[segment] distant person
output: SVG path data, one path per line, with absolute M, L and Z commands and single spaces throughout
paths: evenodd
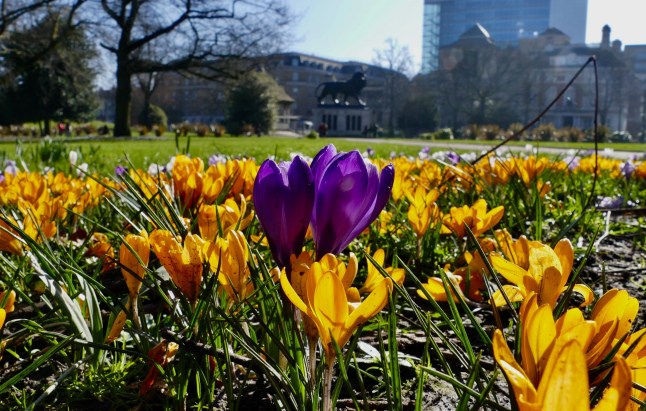
M 324 122 L 322 122 L 319 124 L 318 131 L 320 137 L 325 137 L 327 134 L 328 127 L 327 126 Z
M 372 124 L 369 130 L 369 136 L 374 137 L 378 136 L 377 135 L 377 130 L 378 128 L 376 124 Z

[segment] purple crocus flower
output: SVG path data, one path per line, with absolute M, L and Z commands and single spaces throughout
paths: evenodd
M 303 246 L 305 235 L 310 221 L 315 196 L 313 174 L 308 165 L 300 156 L 296 156 L 291 162 L 282 162 L 278 164 L 271 160 L 265 160 L 260 167 L 255 181 L 253 195 L 257 216 L 266 235 L 274 258 L 281 268 L 289 266 L 291 254 L 300 254 Z
M 449 162 L 453 165 L 457 165 L 460 161 L 461 159 L 460 155 L 455 152 L 451 152 L 453 151 L 449 152 L 448 152 L 446 157 Z
M 311 166 L 314 177 L 316 194 L 311 223 L 316 249 L 316 257 L 320 258 L 327 253 L 338 254 L 377 217 L 389 199 L 394 179 L 394 168 L 391 163 L 383 169 L 380 176 L 376 166 L 365 160 L 357 150 L 345 153 L 337 153 L 334 145 L 328 145 L 320 151 L 314 159 Z
M 121 165 L 117 165 L 115 168 L 115 175 L 120 177 L 127 173 L 128 172 L 128 168 Z
M 211 166 L 216 165 L 219 163 L 226 163 L 227 159 L 225 155 L 219 154 L 214 154 L 209 157 L 208 161 L 208 165 Z
M 12 160 L 7 159 L 6 161 L 5 159 L 5 166 L 4 173 L 9 174 L 15 175 L 19 172 L 16 162 Z
M 621 171 L 625 178 L 628 179 L 630 178 L 635 170 L 635 168 L 634 164 L 630 161 L 625 161 L 621 166 Z

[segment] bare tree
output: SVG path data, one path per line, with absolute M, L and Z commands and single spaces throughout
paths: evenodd
M 58 2 L 60 3 L 60 0 L 0 0 L 0 35 L 4 34 L 9 28 L 23 18 L 43 9 L 46 6 L 52 5 Z
M 394 135 L 395 125 L 395 112 L 403 103 L 408 83 L 408 78 L 411 73 L 413 64 L 412 60 L 412 56 L 407 46 L 400 46 L 398 42 L 392 38 L 387 38 L 385 49 L 375 50 L 375 56 L 373 63 L 387 70 L 385 78 L 386 84 L 388 107 L 388 129 L 390 135 Z
M 280 45 L 290 17 L 286 8 L 281 2 L 266 0 L 245 1 L 241 0 L 95 0 L 95 13 L 103 20 L 100 25 L 104 32 L 103 48 L 113 54 L 116 61 L 116 106 L 114 135 L 130 136 L 130 124 L 133 75 L 177 71 L 212 79 L 220 79 L 233 76 L 240 71 L 246 58 L 274 51 Z
M 455 129 L 468 123 L 485 124 L 493 122 L 510 122 L 517 117 L 516 109 L 510 104 L 511 96 L 518 92 L 517 84 L 518 79 L 513 70 L 515 59 L 513 50 L 490 48 L 456 48 L 444 51 L 440 70 L 432 74 L 434 78 L 434 85 L 441 111 L 441 124 Z

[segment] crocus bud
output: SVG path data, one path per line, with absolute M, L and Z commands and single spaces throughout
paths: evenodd
M 380 174 L 376 166 L 364 159 L 358 151 L 337 154 L 334 146 L 329 145 L 319 152 L 312 162 L 312 169 L 316 186 L 316 193 L 311 225 L 315 241 L 317 258 L 328 253 L 338 254 L 373 221 L 375 220 L 386 204 L 390 196 L 394 179 L 394 166 L 390 164 L 384 168 Z
M 291 162 L 282 162 L 278 164 L 271 160 L 266 160 L 260 167 L 255 181 L 253 194 L 256 213 L 266 235 L 274 258 L 281 268 L 288 265 L 292 254 L 299 255 L 303 246 L 305 235 L 310 221 L 314 199 L 314 184 L 312 172 L 307 164 L 300 156 L 296 156 Z
M 69 162 L 71 165 L 75 165 L 77 163 L 78 159 L 78 154 L 76 151 L 72 150 L 70 150 L 69 155 Z

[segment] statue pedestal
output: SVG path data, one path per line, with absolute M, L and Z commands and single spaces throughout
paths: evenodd
M 363 106 L 321 105 L 313 110 L 314 130 L 319 130 L 319 126 L 322 122 L 327 125 L 327 136 L 367 136 L 368 131 L 375 124 L 374 114 L 372 110 Z

